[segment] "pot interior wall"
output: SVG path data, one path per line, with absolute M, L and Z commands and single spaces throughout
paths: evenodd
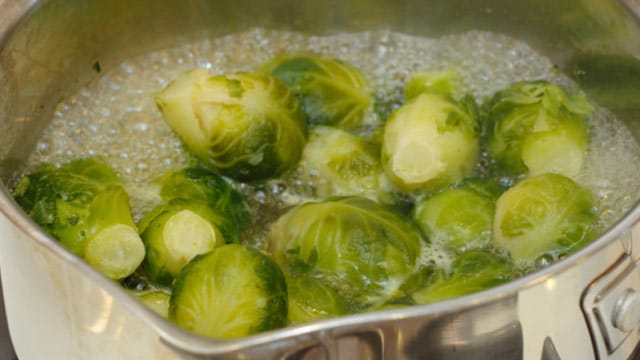
M 108 1 L 84 0 L 58 1 L 52 0 L 36 4 L 26 19 L 17 25 L 10 34 L 5 34 L 0 53 L 0 176 L 6 184 L 24 162 L 59 101 L 79 86 L 96 77 L 123 59 L 139 53 L 188 41 L 201 37 L 222 35 L 254 27 L 276 28 L 320 34 L 381 29 L 389 29 L 416 35 L 433 36 L 473 29 L 500 31 L 525 40 L 558 64 L 561 69 L 576 70 L 567 65 L 575 53 L 636 54 L 640 51 L 640 39 L 635 22 L 621 4 L 596 0 L 540 1 L 485 0 L 481 1 L 455 0 L 413 0 L 391 1 L 374 0 L 332 1 L 308 1 L 300 2 L 283 0 L 263 1 L 198 0 L 180 1 L 165 0 L 143 1 L 112 0 Z M 636 134 L 640 132 L 635 120 L 639 99 L 624 103 L 621 111 Z M 617 84 L 611 82 L 599 87 L 613 87 Z

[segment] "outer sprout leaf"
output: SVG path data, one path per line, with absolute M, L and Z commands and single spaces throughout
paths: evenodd
M 228 232 L 224 234 L 227 242 L 231 242 L 250 224 L 249 206 L 245 197 L 236 187 L 233 183 L 224 178 L 217 175 L 205 168 L 196 166 L 169 172 L 161 177 L 158 181 L 161 187 L 161 196 L 166 204 L 177 199 L 203 201 L 207 203 L 221 214 L 228 218 L 229 227 Z M 144 220 L 139 227 L 144 231 Z M 221 231 L 225 232 L 225 225 Z
M 452 68 L 447 68 L 447 69 L 435 71 L 424 71 L 413 74 L 405 86 L 404 91 L 404 95 L 405 101 L 408 101 L 423 93 L 438 93 L 458 97 L 461 91 L 459 82 L 461 82 L 456 71 Z
M 367 83 L 357 69 L 342 61 L 311 54 L 295 53 L 279 55 L 264 66 L 264 71 L 283 81 L 297 96 L 310 124 L 315 125 L 320 124 L 337 126 L 343 128 L 354 128 L 360 126 L 372 102 Z

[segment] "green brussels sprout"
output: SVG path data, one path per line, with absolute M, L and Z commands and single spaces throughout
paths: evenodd
M 136 291 L 131 293 L 146 306 L 161 316 L 167 319 L 169 309 L 170 293 L 166 291 L 162 290 L 152 290 L 148 291 Z
M 460 93 L 459 77 L 456 71 L 452 68 L 446 68 L 448 69 L 433 71 L 424 71 L 413 74 L 407 83 L 404 88 L 404 95 L 405 101 L 408 101 L 423 93 L 438 93 L 457 97 Z
M 506 259 L 486 250 L 474 249 L 458 255 L 451 265 L 451 269 L 447 272 L 441 269 L 433 273 L 428 285 L 424 288 L 414 293 L 412 297 L 417 304 L 428 304 L 478 292 L 505 283 L 518 276 L 514 266 Z
M 596 234 L 597 223 L 593 208 L 591 192 L 566 177 L 558 174 L 543 174 L 523 180 L 504 192 L 497 201 L 493 229 L 493 244 L 507 250 L 515 260 L 531 265 L 544 256 L 556 257 L 572 252 L 594 238 Z
M 207 254 L 201 255 L 192 260 L 182 271 L 176 280 L 170 300 L 169 319 L 181 327 L 200 335 L 224 339 L 236 338 L 284 326 L 287 320 L 287 292 L 285 279 L 281 270 L 274 261 L 256 249 L 238 244 L 230 244 L 218 248 Z
M 196 166 L 169 172 L 160 177 L 156 182 L 160 185 L 160 195 L 164 202 L 145 215 L 141 220 L 138 227 L 146 249 L 146 256 L 142 265 L 146 273 L 153 281 L 168 286 L 187 263 L 197 255 L 209 252 L 215 247 L 228 243 L 238 242 L 240 233 L 248 227 L 250 221 L 249 208 L 246 198 L 230 182 L 205 168 Z
M 220 224 L 226 242 L 234 242 L 238 235 L 250 225 L 250 214 L 248 202 L 243 194 L 237 189 L 233 183 L 201 166 L 195 166 L 173 171 L 169 171 L 156 181 L 160 186 L 160 195 L 165 204 L 169 203 L 177 199 L 201 201 L 207 202 L 210 207 L 227 218 L 224 224 Z M 140 232 L 144 231 L 148 221 L 154 218 L 148 216 L 139 223 Z
M 318 279 L 307 275 L 300 276 L 287 276 L 288 306 L 288 322 L 291 324 L 297 324 L 344 315 L 349 313 L 349 308 L 346 302 L 335 289 L 326 285 Z
M 145 245 L 146 253 L 142 266 L 150 279 L 164 285 L 170 285 L 174 278 L 188 262 L 198 255 L 210 252 L 216 247 L 226 243 L 237 242 L 234 229 L 228 229 L 232 225 L 228 219 L 210 207 L 206 202 L 191 200 L 176 199 L 168 204 L 158 206 L 153 211 L 146 215 L 144 230 L 141 231 L 141 236 Z
M 205 164 L 221 174 L 242 181 L 253 181 L 277 176 L 290 169 L 297 163 L 306 139 L 306 124 L 295 97 L 287 87 L 274 77 L 244 73 L 220 76 L 210 76 L 205 69 L 197 69 L 181 75 L 154 98 L 163 115 L 165 121 L 182 139 L 189 150 Z
M 446 95 L 434 93 L 423 93 L 410 100 L 393 113 L 385 125 L 382 143 L 381 160 L 386 174 L 401 191 L 409 191 L 420 189 L 432 191 L 438 188 L 450 185 L 472 173 L 479 156 L 479 134 L 476 105 L 473 99 L 469 96 L 457 101 Z
M 582 168 L 589 140 L 586 119 L 592 109 L 582 93 L 569 93 L 559 86 L 546 81 L 513 83 L 510 87 L 495 94 L 485 106 L 488 118 L 487 141 L 488 154 L 496 163 L 499 172 L 516 177 L 523 175 L 532 176 L 549 172 L 561 174 L 570 177 L 575 177 Z
M 317 194 L 322 197 L 345 195 L 359 195 L 376 200 L 381 189 L 384 175 L 379 158 L 379 145 L 364 138 L 358 137 L 340 129 L 323 126 L 318 126 L 311 130 L 310 138 L 304 150 L 300 164 L 309 173 L 316 172 L 321 179 L 317 184 Z
M 480 183 L 468 183 L 462 186 L 445 190 L 429 198 L 425 198 L 417 202 L 412 216 L 427 238 L 434 243 L 442 244 L 451 251 L 462 252 L 475 248 L 482 248 L 490 242 L 492 233 L 495 204 L 502 189 L 488 184 Z
M 357 197 L 330 198 L 321 202 L 311 202 L 300 205 L 290 210 L 276 221 L 269 232 L 269 249 L 275 259 L 288 274 L 312 276 L 338 292 L 355 312 L 371 306 L 379 306 L 395 295 L 397 291 L 404 281 L 417 271 L 424 244 L 417 228 L 405 219 L 369 199 Z
M 46 164 L 24 178 L 14 188 L 13 195 L 16 201 L 32 219 L 70 251 L 82 258 L 103 274 L 113 279 L 121 279 L 133 273 L 144 258 L 145 250 L 132 218 L 128 195 L 121 186 L 117 175 L 109 165 L 94 158 L 86 158 L 67 163 L 58 168 Z
M 320 124 L 337 126 L 346 129 L 360 126 L 372 101 L 368 85 L 358 70 L 350 65 L 342 61 L 312 54 L 294 53 L 290 53 L 277 56 L 264 66 L 264 71 L 276 77 L 282 81 L 295 93 L 298 98 L 309 124 L 315 125 Z

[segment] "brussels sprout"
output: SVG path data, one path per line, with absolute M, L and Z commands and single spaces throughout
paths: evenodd
M 159 206 L 147 215 L 152 220 L 144 219 L 147 224 L 141 234 L 146 250 L 146 256 L 142 264 L 144 270 L 152 280 L 164 285 L 169 285 L 187 263 L 196 256 L 212 251 L 215 247 L 226 243 L 237 242 L 236 234 L 233 229 L 229 229 L 230 225 L 229 220 L 211 208 L 207 203 L 190 200 L 176 199 L 168 204 Z
M 139 229 L 147 251 L 143 266 L 147 274 L 152 280 L 164 285 L 169 285 L 182 269 L 194 256 L 212 251 L 214 247 L 239 241 L 239 235 L 250 223 L 249 207 L 245 197 L 227 180 L 202 167 L 189 167 L 184 169 L 166 173 L 156 181 L 160 186 L 160 195 L 164 202 L 145 215 L 139 224 Z
M 157 181 L 161 188 L 160 194 L 164 203 L 169 203 L 177 199 L 200 201 L 208 203 L 210 207 L 227 218 L 224 224 L 218 224 L 221 228 L 226 242 L 233 242 L 243 230 L 247 228 L 250 222 L 249 205 L 244 195 L 236 188 L 234 184 L 202 167 L 196 166 L 169 172 L 160 177 Z M 154 218 L 148 216 L 139 223 L 140 232 L 144 231 L 148 221 Z
M 320 280 L 308 275 L 300 276 L 287 276 L 288 305 L 288 320 L 290 324 L 296 324 L 348 314 L 349 310 L 348 305 L 336 290 L 324 284 Z
M 474 183 L 459 187 L 445 190 L 429 198 L 419 200 L 414 208 L 413 217 L 427 238 L 433 242 L 442 244 L 451 251 L 458 252 L 463 252 L 473 248 L 481 248 L 490 242 L 493 224 L 495 203 L 502 189 L 486 184 Z
M 452 263 L 450 271 L 446 272 L 442 270 L 435 272 L 430 280 L 430 284 L 423 289 L 418 291 L 413 294 L 413 298 L 417 304 L 427 304 L 445 300 L 469 294 L 487 289 L 509 281 L 519 275 L 512 264 L 506 259 L 490 252 L 486 250 L 473 249 L 458 255 Z
M 324 197 L 335 195 L 359 195 L 376 200 L 383 180 L 383 172 L 379 158 L 379 145 L 336 128 L 322 126 L 318 126 L 311 131 L 310 139 L 304 150 L 300 165 L 309 173 L 316 172 L 321 179 L 318 183 L 317 190 L 319 196 Z
M 538 258 L 545 256 L 557 257 L 575 250 L 595 237 L 597 224 L 594 213 L 591 193 L 570 179 L 559 174 L 544 174 L 523 180 L 504 192 L 497 201 L 493 228 L 494 244 L 508 250 L 514 259 L 532 266 Z
M 582 93 L 569 93 L 560 87 L 547 81 L 514 83 L 508 88 L 495 94 L 485 107 L 488 116 L 487 145 L 488 154 L 495 160 L 499 172 L 516 177 L 523 175 L 536 175 L 549 172 L 561 174 L 570 177 L 575 177 L 582 168 L 589 140 L 587 130 L 586 117 L 592 110 Z
M 392 297 L 407 278 L 417 271 L 422 250 L 424 245 L 418 230 L 410 222 L 370 200 L 358 197 L 333 198 L 320 202 L 311 202 L 300 205 L 292 209 L 284 215 L 273 225 L 269 234 L 269 249 L 278 263 L 290 274 L 312 276 L 338 292 L 355 312 L 371 306 L 379 306 Z
M 264 71 L 283 81 L 297 96 L 309 123 L 315 125 L 319 124 L 332 125 L 344 128 L 354 128 L 360 126 L 372 101 L 367 84 L 358 70 L 345 62 L 312 54 L 293 53 L 279 55 L 264 66 Z
M 189 150 L 209 167 L 222 174 L 241 181 L 252 181 L 277 176 L 290 169 L 297 163 L 306 139 L 306 124 L 295 97 L 280 81 L 273 77 L 244 73 L 221 76 L 210 76 L 205 69 L 197 69 L 180 76 L 154 98 L 166 122 L 181 138 Z
M 144 247 L 132 218 L 128 195 L 121 186 L 117 175 L 110 166 L 94 158 L 87 158 L 73 161 L 58 168 L 50 165 L 44 165 L 21 180 L 12 192 L 16 201 L 32 219 L 70 251 L 79 256 L 105 275 L 114 279 L 121 279 L 132 273 L 143 260 L 145 253 Z
M 132 294 L 146 306 L 161 316 L 167 319 L 169 309 L 170 293 L 162 290 L 152 290 L 150 291 L 131 292 Z
M 405 86 L 404 91 L 405 102 L 412 99 L 423 93 L 437 93 L 455 96 L 460 94 L 460 80 L 456 71 L 452 68 L 446 68 L 448 69 L 433 71 L 424 71 L 413 74 Z
M 422 189 L 429 191 L 449 185 L 472 173 L 479 155 L 479 134 L 475 101 L 469 96 L 457 102 L 447 95 L 432 93 L 422 93 L 406 103 L 393 113 L 385 125 L 382 143 L 381 159 L 386 174 L 400 190 L 407 191 Z
M 276 263 L 256 249 L 238 244 L 230 244 L 218 248 L 207 254 L 196 257 L 184 268 L 176 280 L 170 301 L 169 318 L 178 325 L 197 334 L 210 337 L 227 339 L 240 337 L 284 326 L 287 319 L 287 293 L 284 275 Z

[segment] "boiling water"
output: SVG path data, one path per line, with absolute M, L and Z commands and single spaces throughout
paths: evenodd
M 574 86 L 570 80 L 558 72 L 550 61 L 537 53 L 525 43 L 503 35 L 476 31 L 434 39 L 414 37 L 387 31 L 366 32 L 322 37 L 286 32 L 255 29 L 219 38 L 209 39 L 128 59 L 60 103 L 52 121 L 30 159 L 28 167 L 32 168 L 42 162 L 60 164 L 78 157 L 98 155 L 114 166 L 123 176 L 124 184 L 130 194 L 136 220 L 159 200 L 147 183 L 164 172 L 186 164 L 189 158 L 180 141 L 163 121 L 152 97 L 182 72 L 203 66 L 213 74 L 252 70 L 281 52 L 310 51 L 341 59 L 352 64 L 364 73 L 380 102 L 399 103 L 402 98 L 402 87 L 413 72 L 420 70 L 434 70 L 454 67 L 462 77 L 465 88 L 480 102 L 515 81 L 545 79 L 569 87 Z M 598 109 L 591 117 L 592 139 L 589 155 L 579 181 L 594 191 L 601 225 L 609 227 L 633 206 L 640 188 L 640 149 L 626 128 L 604 109 Z M 293 175 L 286 181 L 274 181 L 258 186 L 241 185 L 249 196 L 254 214 L 255 228 L 245 237 L 248 242 L 260 246 L 264 239 L 268 224 L 275 220 L 292 198 L 313 193 L 313 177 Z M 446 253 L 435 251 L 428 257 L 433 261 L 446 263 Z M 369 121 L 374 123 L 383 121 L 371 113 Z

